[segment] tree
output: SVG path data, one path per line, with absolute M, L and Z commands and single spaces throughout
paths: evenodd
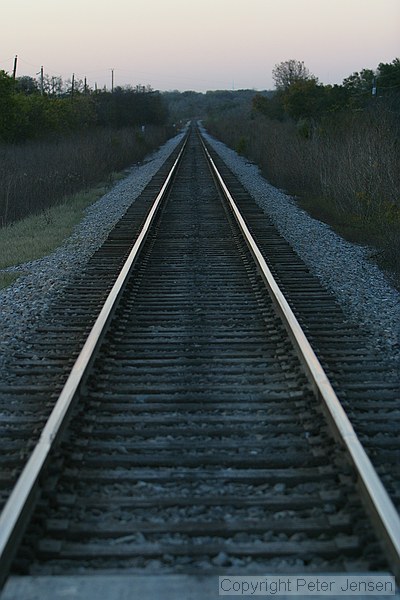
M 293 82 L 287 90 L 284 96 L 283 101 L 285 112 L 291 117 L 297 120 L 303 118 L 318 118 L 324 110 L 325 92 L 325 86 L 317 84 L 316 80 L 312 79 L 304 79 Z
M 16 100 L 15 88 L 16 84 L 15 82 L 4 70 L 0 70 L 0 141 L 13 142 L 17 137 L 16 132 L 19 125 L 19 117 L 18 104 Z
M 355 72 L 351 75 L 343 80 L 343 84 L 344 88 L 352 94 L 364 94 L 371 95 L 372 86 L 375 75 L 373 70 L 369 69 L 364 69 L 359 72 Z
M 29 76 L 21 76 L 16 79 L 16 88 L 15 86 L 16 91 L 20 92 L 27 95 L 35 94 L 39 92 L 39 87 L 37 81 L 33 78 Z
M 283 102 L 282 97 L 282 93 L 274 93 L 270 98 L 260 94 L 256 94 L 253 98 L 252 103 L 252 108 L 267 117 L 273 119 L 281 120 L 285 117 Z
M 400 58 L 395 58 L 390 64 L 386 63 L 380 63 L 378 67 L 378 88 L 381 88 L 382 91 L 391 90 L 397 90 L 397 93 L 400 89 Z
M 276 64 L 272 72 L 272 74 L 277 90 L 286 90 L 293 84 L 299 81 L 314 80 L 317 84 L 317 78 L 309 72 L 303 61 L 292 59 L 286 61 Z
M 43 87 L 44 93 L 53 96 L 62 96 L 64 89 L 64 85 L 61 76 L 52 76 L 45 74 L 43 78 Z
M 166 123 L 167 117 L 167 111 L 161 95 L 149 86 L 145 87 L 140 85 L 133 88 L 129 86 L 125 87 L 118 86 L 114 89 L 114 93 L 106 92 L 102 92 L 95 95 L 95 102 L 98 124 L 116 127 L 133 126 L 148 124 L 161 125 Z

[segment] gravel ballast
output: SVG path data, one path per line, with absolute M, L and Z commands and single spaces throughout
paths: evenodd
M 134 165 L 129 169 L 127 177 L 115 184 L 112 189 L 86 210 L 86 216 L 76 228 L 70 237 L 53 253 L 46 257 L 3 270 L 3 272 L 21 272 L 22 274 L 14 284 L 0 291 L 0 371 L 12 356 L 22 350 L 29 341 L 29 333 L 46 320 L 46 313 L 51 307 L 52 301 L 61 294 L 65 288 L 84 267 L 92 255 L 103 243 L 111 230 L 132 203 L 137 198 L 181 140 L 185 133 L 181 133 L 165 143 L 161 148 L 150 155 L 142 164 Z
M 205 137 L 253 197 L 258 204 L 269 216 L 278 230 L 292 246 L 308 267 L 320 280 L 324 286 L 334 294 L 348 319 L 359 324 L 368 332 L 375 347 L 389 356 L 400 358 L 400 294 L 390 283 L 386 275 L 368 258 L 375 253 L 373 249 L 348 242 L 335 233 L 328 225 L 313 218 L 296 204 L 294 199 L 271 185 L 261 176 L 259 168 L 208 134 L 203 130 Z
M 347 242 L 334 233 L 329 226 L 312 218 L 303 210 L 298 207 L 293 199 L 269 184 L 260 174 L 258 167 L 239 156 L 223 144 L 206 134 L 208 140 L 272 220 L 278 229 L 305 262 L 310 270 L 319 277 L 324 286 L 334 293 L 348 318 L 363 325 L 367 329 L 376 348 L 389 356 L 399 356 L 399 332 L 400 294 L 392 287 L 382 271 L 368 260 L 371 249 Z M 86 211 L 86 216 L 65 243 L 49 256 L 6 270 L 19 271 L 24 274 L 10 287 L 0 291 L 0 368 L 28 343 L 30 332 L 44 321 L 54 299 L 61 295 L 76 273 L 81 271 L 93 253 L 105 240 L 109 232 L 135 198 L 139 196 L 144 188 L 182 138 L 181 134 L 166 143 L 143 164 L 132 166 L 128 175 Z

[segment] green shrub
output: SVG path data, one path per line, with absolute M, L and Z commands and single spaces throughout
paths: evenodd
M 241 155 L 245 155 L 246 154 L 247 142 L 246 138 L 243 136 L 241 136 L 238 140 L 236 144 L 236 152 Z

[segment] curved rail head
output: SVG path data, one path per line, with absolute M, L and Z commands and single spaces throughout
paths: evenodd
M 228 203 L 278 312 L 288 332 L 315 394 L 321 403 L 332 432 L 344 448 L 355 469 L 364 504 L 373 521 L 378 536 L 383 542 L 389 563 L 397 580 L 400 582 L 400 518 L 389 496 L 356 434 L 353 427 L 333 389 L 325 372 L 287 301 L 272 274 L 246 223 L 215 164 L 200 134 L 200 138 L 212 172 L 224 197 Z
M 40 437 L 21 474 L 0 516 L 0 589 L 4 585 L 19 542 L 25 530 L 30 515 L 40 494 L 39 481 L 48 460 L 50 453 L 58 441 L 67 421 L 88 368 L 92 361 L 117 304 L 130 272 L 141 250 L 159 208 L 166 195 L 183 155 L 187 142 L 187 134 L 180 151 L 148 213 L 145 221 L 132 249 L 115 282 L 93 326 L 46 423 Z

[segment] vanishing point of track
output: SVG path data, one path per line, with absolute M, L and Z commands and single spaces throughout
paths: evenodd
M 11 416 L 7 430 L 8 452 L 20 447 L 23 436 L 30 440 L 23 452 L 18 449 L 3 470 L 2 485 L 7 496 L 20 469 L 16 456 L 31 456 L 3 511 L 0 522 L 3 582 L 12 560 L 17 571 L 52 574 L 107 570 L 154 573 L 258 573 L 267 571 L 364 571 L 390 568 L 399 575 L 400 530 L 398 516 L 288 303 L 298 308 L 307 331 L 323 346 L 328 328 L 340 330 L 335 313 L 330 324 L 324 312 L 331 311 L 332 299 L 313 280 L 253 201 L 206 147 L 193 127 L 181 149 L 146 190 L 127 213 L 89 265 L 82 288 L 72 287 L 52 326 L 38 345 L 47 357 L 47 374 L 42 373 L 38 351 L 20 367 L 18 386 L 12 384 L 4 391 L 19 406 L 30 402 L 36 418 Z M 37 407 L 53 408 L 46 377 L 60 386 L 81 342 L 93 327 L 39 439 L 36 425 L 49 417 Z M 335 332 L 326 352 L 351 365 L 355 361 L 352 336 L 339 351 L 335 346 Z M 38 384 L 29 397 L 24 378 L 38 372 Z M 116 281 L 110 276 L 124 261 L 128 259 Z M 278 277 L 288 299 L 280 291 L 271 271 Z

